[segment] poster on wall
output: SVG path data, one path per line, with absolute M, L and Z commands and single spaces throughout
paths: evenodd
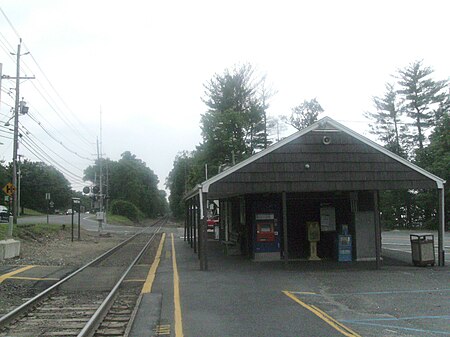
M 320 219 L 321 231 L 336 231 L 335 209 L 334 207 L 326 206 L 321 206 L 320 211 Z

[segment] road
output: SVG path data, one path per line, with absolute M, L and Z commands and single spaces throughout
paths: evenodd
M 80 223 L 82 228 L 89 231 L 99 231 L 98 222 L 99 221 L 95 220 L 95 215 L 83 213 L 80 216 Z M 127 226 L 122 226 L 105 223 L 103 225 L 103 231 L 114 233 L 115 232 L 126 233 L 128 232 L 133 233 L 143 228 L 139 227 Z M 72 225 L 72 215 L 49 215 L 49 224 L 61 224 Z M 47 216 L 27 216 L 18 218 L 18 223 L 20 224 L 33 223 L 47 223 Z M 73 215 L 73 222 L 76 227 L 78 224 L 78 213 Z
M 420 231 L 395 230 L 391 231 L 387 231 L 382 233 L 382 243 L 383 255 L 392 253 L 390 252 L 395 252 L 400 253 L 395 256 L 403 256 L 407 257 L 410 262 L 411 260 L 411 251 L 410 234 L 421 233 L 433 234 L 435 243 L 436 259 L 437 258 L 438 235 L 437 231 Z M 444 236 L 445 261 L 450 262 L 450 234 L 446 233 Z

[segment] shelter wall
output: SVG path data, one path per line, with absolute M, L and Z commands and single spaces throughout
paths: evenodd
M 435 183 L 418 172 L 382 153 L 374 148 L 343 132 L 330 132 L 319 131 L 308 133 L 254 161 L 210 186 L 209 195 L 220 197 L 243 194 L 294 192 L 344 191 L 427 188 L 435 188 Z M 323 144 L 323 137 L 329 137 L 330 144 Z

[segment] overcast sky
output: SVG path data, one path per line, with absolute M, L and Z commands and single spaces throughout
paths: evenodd
M 70 173 L 64 172 L 75 188 L 80 191 L 82 172 L 96 156 L 96 140 L 100 135 L 100 111 L 102 111 L 103 155 L 117 161 L 123 151 L 130 151 L 145 162 L 159 177 L 161 190 L 178 151 L 193 150 L 201 140 L 199 121 L 206 108 L 202 102 L 203 84 L 214 75 L 237 64 L 251 63 L 278 93 L 273 97 L 268 114 L 276 116 L 290 113 L 291 108 L 315 96 L 325 110 L 324 114 L 369 137 L 363 113 L 372 109 L 372 96 L 383 95 L 385 83 L 392 81 L 392 74 L 418 59 L 435 69 L 435 79 L 448 79 L 450 75 L 449 19 L 450 1 L 260 1 L 239 0 L 215 1 L 185 1 L 13 0 L 0 0 L 0 6 L 6 16 L 0 13 L 0 60 L 5 75 L 15 76 L 15 57 L 8 54 L 16 51 L 20 36 L 23 40 L 22 51 L 31 53 L 21 57 L 22 75 L 35 75 L 36 79 L 21 82 L 20 93 L 30 105 L 30 116 L 20 116 L 26 144 L 19 145 L 19 153 L 31 160 L 42 160 L 44 151 L 49 157 L 48 164 L 56 162 Z M 3 79 L 2 87 L 0 125 L 8 120 L 14 99 L 7 94 L 14 83 Z M 12 161 L 12 142 L 6 128 L 0 134 L 0 160 Z

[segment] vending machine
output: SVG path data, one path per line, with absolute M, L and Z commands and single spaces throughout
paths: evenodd
M 341 262 L 347 262 L 352 261 L 352 236 L 347 234 L 339 234 L 338 237 L 337 243 L 338 247 L 338 261 Z
M 279 223 L 276 213 L 268 212 L 266 213 L 255 213 L 254 224 L 254 251 L 255 259 L 271 259 L 269 260 L 276 259 L 276 260 L 280 259 L 280 246 Z

